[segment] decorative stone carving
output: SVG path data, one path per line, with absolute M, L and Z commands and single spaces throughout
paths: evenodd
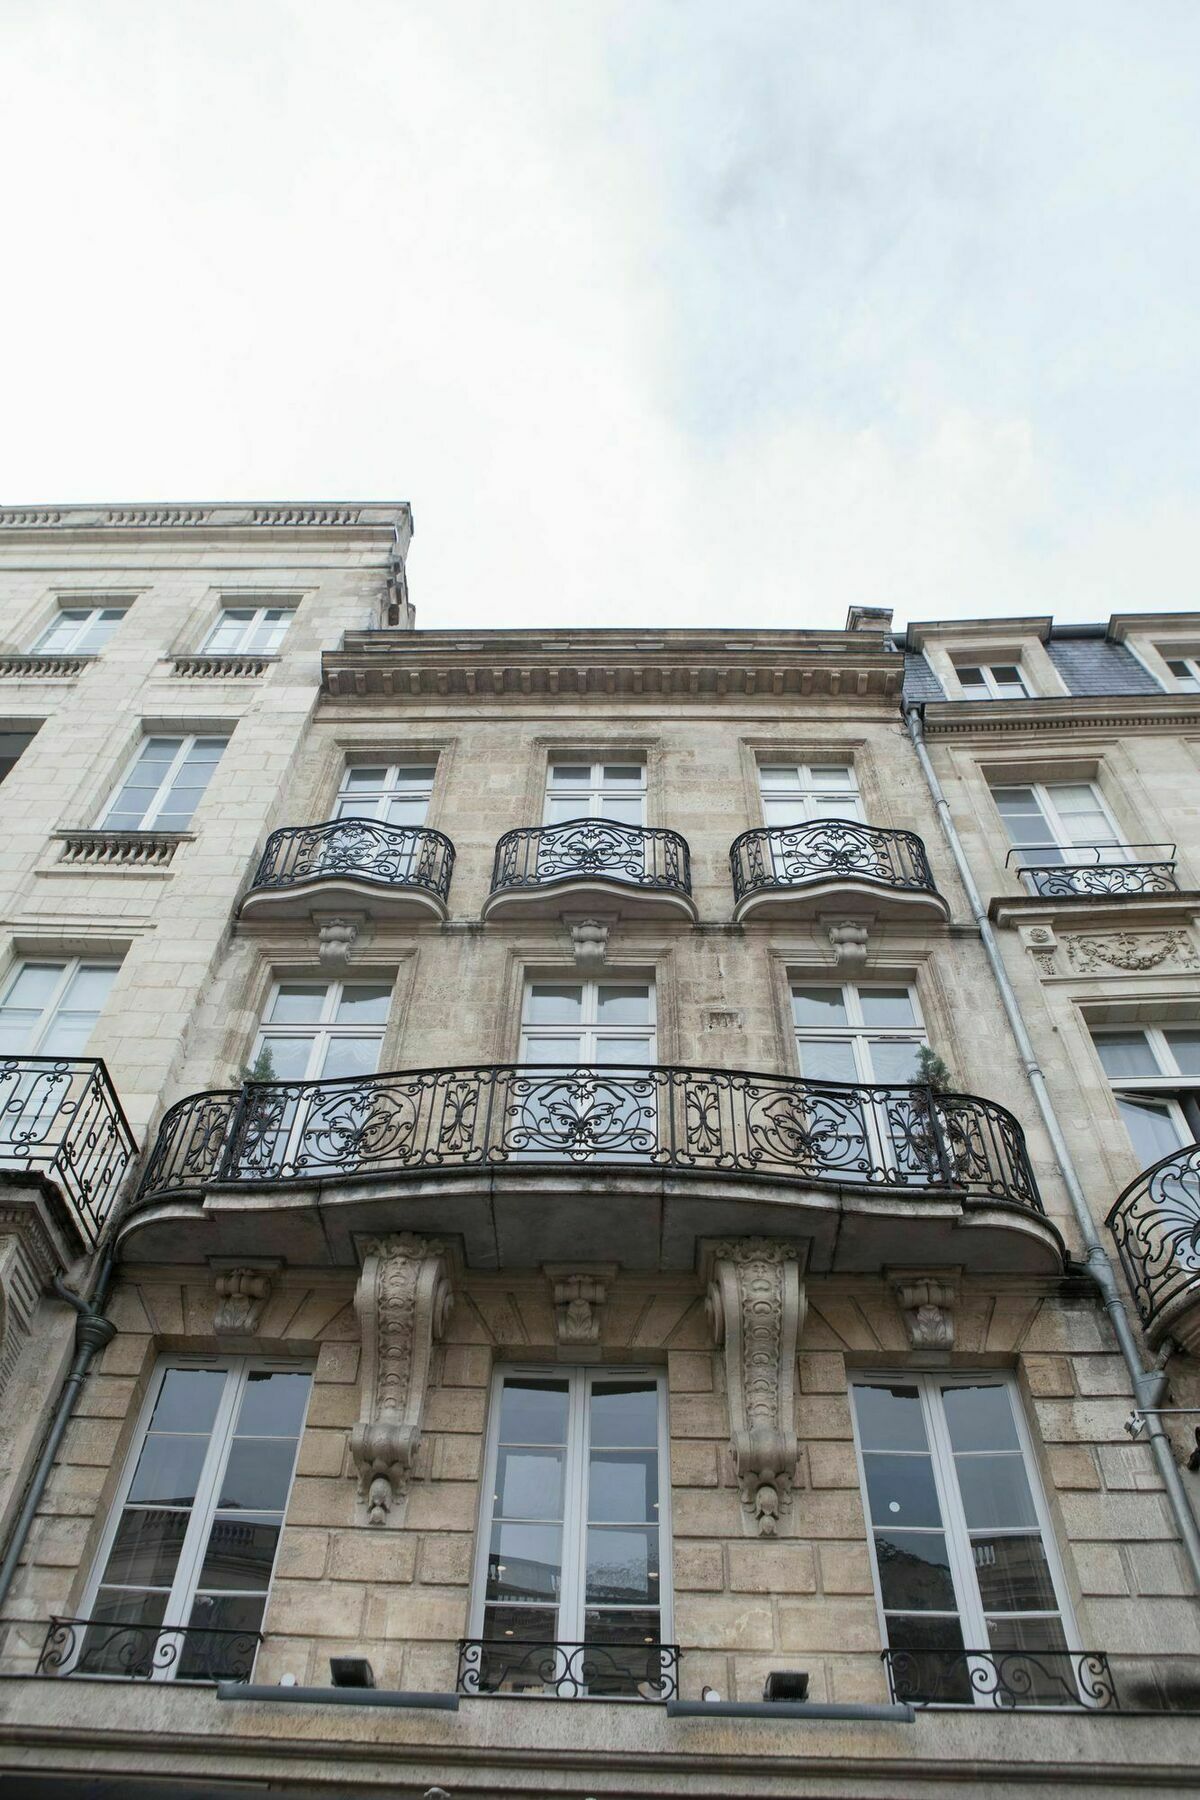
M 214 1284 L 217 1298 L 213 1319 L 214 1333 L 221 1334 L 253 1335 L 257 1332 L 263 1309 L 272 1291 L 272 1275 L 264 1268 L 240 1267 L 224 1269 L 217 1273 Z
M 601 1309 L 606 1302 L 608 1285 L 617 1274 L 617 1265 L 546 1265 L 545 1272 L 551 1283 L 555 1317 L 556 1340 L 559 1345 L 572 1347 L 595 1346 L 600 1342 Z
M 28 1337 L 41 1293 L 56 1273 L 62 1273 L 62 1262 L 30 1207 L 14 1204 L 0 1206 L 0 1393 L 6 1386 Z
M 713 1008 L 708 1010 L 706 1017 L 706 1029 L 711 1031 L 724 1029 L 741 1030 L 744 1022 L 744 1015 L 740 1009 Z
M 343 970 L 348 967 L 352 950 L 359 934 L 359 926 L 355 920 L 343 917 L 326 917 L 317 921 L 318 959 L 322 967 L 331 971 Z
M 955 1311 L 959 1298 L 958 1271 L 906 1271 L 893 1277 L 892 1290 L 904 1320 L 911 1347 L 915 1350 L 949 1351 L 953 1348 L 955 1335 Z
M 1018 935 L 1023 947 L 1030 955 L 1040 976 L 1053 975 L 1057 970 L 1056 952 L 1057 940 L 1053 927 L 1047 922 L 1018 926 Z
M 602 965 L 606 959 L 609 922 L 601 920 L 587 919 L 572 923 L 570 927 L 575 961 L 579 967 L 596 967 Z
M 862 921 L 847 920 L 827 925 L 827 935 L 833 948 L 836 964 L 852 973 L 864 967 L 868 948 L 868 926 Z
M 1189 971 L 1200 970 L 1200 958 L 1191 935 L 1186 929 L 1178 928 L 1155 932 L 1132 932 L 1066 935 L 1062 940 L 1070 963 L 1077 972 L 1087 974 L 1106 968 L 1143 972 L 1170 963 Z
M 441 1336 L 453 1299 L 443 1244 L 408 1234 L 400 1234 L 368 1241 L 354 1301 L 362 1333 L 362 1381 L 360 1420 L 351 1433 L 350 1447 L 359 1475 L 359 1493 L 371 1525 L 387 1524 L 407 1490 L 417 1452 L 433 1342 Z
M 731 1445 L 743 1503 L 763 1536 L 776 1536 L 782 1515 L 789 1509 L 799 1450 L 794 1424 L 796 1348 L 807 1305 L 801 1279 L 801 1251 L 797 1245 L 757 1237 L 710 1245 L 711 1270 L 706 1303 L 716 1345 L 724 1346 L 731 1428 Z

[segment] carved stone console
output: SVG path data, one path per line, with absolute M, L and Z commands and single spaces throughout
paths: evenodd
M 955 1269 L 890 1271 L 892 1290 L 903 1319 L 912 1350 L 949 1352 L 953 1347 L 955 1338 L 955 1313 L 960 1293 L 959 1271 Z
M 724 1347 L 731 1430 L 731 1445 L 743 1502 L 762 1536 L 776 1536 L 781 1516 L 789 1509 L 799 1450 L 794 1424 L 796 1352 L 807 1304 L 801 1279 L 803 1252 L 797 1244 L 756 1238 L 710 1243 L 707 1305 L 715 1343 Z
M 368 1241 L 355 1301 L 362 1334 L 361 1418 L 351 1433 L 350 1447 L 359 1477 L 359 1492 L 371 1524 L 386 1524 L 406 1492 L 418 1448 L 433 1343 L 440 1337 L 453 1300 L 444 1246 L 437 1242 L 404 1233 Z

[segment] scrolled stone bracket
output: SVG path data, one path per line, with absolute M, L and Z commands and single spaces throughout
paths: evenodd
M 756 1238 L 716 1242 L 707 1246 L 708 1281 L 707 1306 L 715 1344 L 724 1348 L 732 1449 L 742 1502 L 761 1536 L 775 1536 L 790 1505 L 799 1454 L 794 1418 L 797 1343 L 808 1305 L 802 1281 L 803 1247 L 794 1243 Z
M 217 1270 L 214 1281 L 216 1300 L 213 1319 L 214 1334 L 253 1335 L 257 1333 L 263 1311 L 272 1292 L 273 1268 L 266 1266 L 251 1267 L 231 1266 Z
M 557 1345 L 566 1348 L 596 1347 L 600 1345 L 602 1310 L 607 1301 L 609 1287 L 618 1272 L 617 1264 L 575 1264 L 571 1265 L 544 1265 L 544 1272 L 550 1284 L 555 1317 L 555 1334 Z
M 903 1319 L 911 1348 L 918 1351 L 948 1352 L 953 1349 L 955 1338 L 955 1313 L 960 1297 L 959 1271 L 942 1269 L 890 1272 L 892 1292 Z
M 383 1525 L 397 1517 L 397 1505 L 406 1495 L 418 1448 L 433 1345 L 441 1336 L 454 1298 L 444 1244 L 408 1234 L 398 1234 L 368 1241 L 354 1303 L 362 1334 L 362 1375 L 360 1420 L 351 1432 L 350 1449 L 358 1474 L 360 1499 L 366 1507 L 368 1524 Z

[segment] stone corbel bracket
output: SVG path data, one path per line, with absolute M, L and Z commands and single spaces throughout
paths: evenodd
M 707 1308 L 716 1345 L 724 1347 L 731 1432 L 731 1446 L 743 1504 L 763 1536 L 775 1536 L 789 1505 L 800 1451 L 794 1423 L 797 1343 L 808 1305 L 801 1277 L 804 1259 L 803 1245 L 758 1238 L 711 1243 L 707 1248 L 708 1281 Z
M 544 1265 L 544 1272 L 550 1284 L 554 1310 L 556 1343 L 563 1348 L 585 1350 L 595 1348 L 597 1355 L 601 1339 L 601 1316 L 608 1297 L 608 1291 L 618 1272 L 617 1264 Z
M 454 1298 L 445 1245 L 405 1233 L 367 1241 L 355 1301 L 362 1337 L 361 1419 L 351 1432 L 350 1447 L 359 1478 L 359 1494 L 372 1526 L 398 1521 L 398 1504 L 406 1495 L 419 1443 L 433 1344 L 440 1338 Z
M 214 1286 L 216 1298 L 213 1320 L 214 1334 L 253 1335 L 257 1333 L 264 1309 L 271 1295 L 274 1275 L 283 1266 L 279 1260 L 265 1261 L 258 1260 L 240 1264 L 214 1264 Z
M 959 1269 L 888 1271 L 892 1292 L 903 1319 L 911 1348 L 915 1351 L 946 1353 L 953 1349 L 955 1338 L 955 1313 L 960 1297 L 961 1285 Z
M 352 953 L 357 949 L 362 950 L 366 923 L 365 915 L 355 913 L 337 914 L 314 912 L 311 916 L 316 931 L 318 960 L 322 968 L 334 973 L 343 972 L 349 967 Z

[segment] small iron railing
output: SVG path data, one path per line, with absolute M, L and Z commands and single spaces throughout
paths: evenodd
M 1042 1211 L 1020 1126 L 1008 1110 L 988 1100 L 912 1086 L 850 1086 L 769 1074 L 657 1066 L 575 1067 L 539 1064 L 446 1068 L 309 1082 L 263 1083 L 187 1097 L 166 1112 L 145 1172 L 139 1198 L 202 1191 L 210 1185 L 361 1179 L 440 1170 L 536 1165 L 625 1166 L 904 1190 L 939 1189 Z
M 0 1058 L 0 1168 L 38 1173 L 56 1185 L 67 1220 L 88 1248 L 94 1246 L 137 1147 L 103 1061 L 20 1056 Z
M 191 1627 L 165 1627 L 52 1616 L 36 1668 L 37 1674 L 102 1676 L 138 1680 L 248 1681 L 263 1634 L 254 1631 Z
M 824 819 L 785 826 L 758 828 L 742 833 L 731 846 L 730 857 L 735 901 L 764 889 L 798 887 L 844 878 L 892 889 L 937 894 L 922 838 L 908 831 L 873 827 L 849 819 Z
M 644 1701 L 662 1703 L 678 1697 L 678 1646 L 673 1644 L 625 1645 L 606 1642 L 549 1642 L 504 1638 L 496 1640 L 476 1639 L 460 1640 L 457 1685 L 460 1695 Z
M 310 826 L 282 828 L 270 834 L 251 884 L 251 891 L 283 889 L 316 880 L 341 877 L 373 885 L 419 887 L 446 901 L 456 855 L 452 841 L 440 832 L 422 827 L 403 827 L 352 817 Z
M 1146 1170 L 1125 1188 L 1109 1211 L 1106 1223 L 1116 1243 L 1118 1254 L 1143 1325 L 1149 1326 L 1188 1289 L 1195 1287 L 1200 1297 L 1200 1143 L 1176 1150 Z
M 1014 866 L 1032 893 L 1043 898 L 1095 897 L 1099 898 L 1178 891 L 1174 844 L 1104 844 L 1063 846 L 1057 861 L 1037 860 L 1046 856 L 1047 844 L 1015 844 L 1006 857 L 1005 867 Z
M 673 830 L 643 827 L 597 818 L 580 818 L 542 827 L 512 829 L 497 841 L 492 876 L 492 892 L 516 888 L 534 888 L 591 878 L 644 889 L 670 890 L 691 895 L 690 851 L 686 840 Z
M 967 1649 L 955 1651 L 886 1649 L 882 1654 L 892 1699 L 920 1708 L 946 1706 L 990 1706 L 1000 1710 L 1022 1710 L 1052 1707 L 1084 1708 L 1099 1711 L 1119 1711 L 1120 1705 L 1107 1658 L 1103 1653 L 1052 1649 L 1008 1651 Z

